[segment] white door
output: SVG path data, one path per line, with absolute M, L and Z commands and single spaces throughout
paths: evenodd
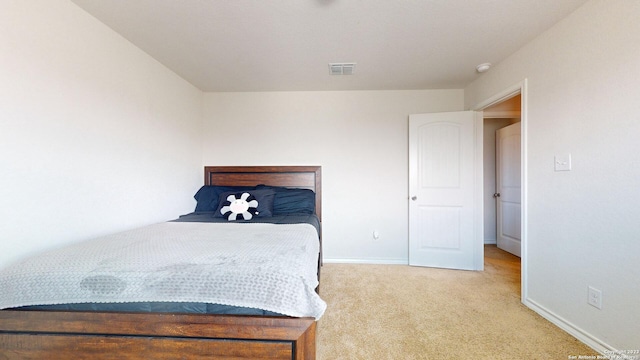
M 471 270 L 483 270 L 482 138 L 482 112 L 468 111 L 409 115 L 409 265 Z
M 519 122 L 500 129 L 496 131 L 496 174 L 497 192 L 495 196 L 497 200 L 497 247 L 520 257 L 521 253 L 521 127 Z

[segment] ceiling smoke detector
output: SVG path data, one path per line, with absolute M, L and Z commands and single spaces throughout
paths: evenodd
M 353 75 L 356 63 L 329 63 L 329 67 L 330 75 Z
M 487 71 L 491 68 L 492 64 L 490 63 L 482 63 L 476 67 L 477 72 L 479 73 L 483 73 Z

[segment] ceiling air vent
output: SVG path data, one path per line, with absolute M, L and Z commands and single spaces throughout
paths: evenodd
M 356 63 L 329 63 L 330 76 L 331 75 L 352 75 L 354 72 L 354 70 Z

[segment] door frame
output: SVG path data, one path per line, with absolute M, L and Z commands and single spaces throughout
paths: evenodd
M 527 78 L 497 93 L 485 100 L 478 103 L 469 110 L 477 111 L 481 111 L 488 107 L 501 102 L 519 94 L 521 95 L 521 302 L 525 303 L 528 296 L 528 233 L 528 180 L 527 171 L 528 167 L 527 160 L 528 137 L 527 86 Z

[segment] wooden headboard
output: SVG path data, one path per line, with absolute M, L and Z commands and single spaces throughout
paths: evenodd
M 321 220 L 321 166 L 206 166 L 204 184 L 208 185 L 231 186 L 254 186 L 264 184 L 264 185 L 311 189 L 315 192 L 315 208 L 317 216 Z

